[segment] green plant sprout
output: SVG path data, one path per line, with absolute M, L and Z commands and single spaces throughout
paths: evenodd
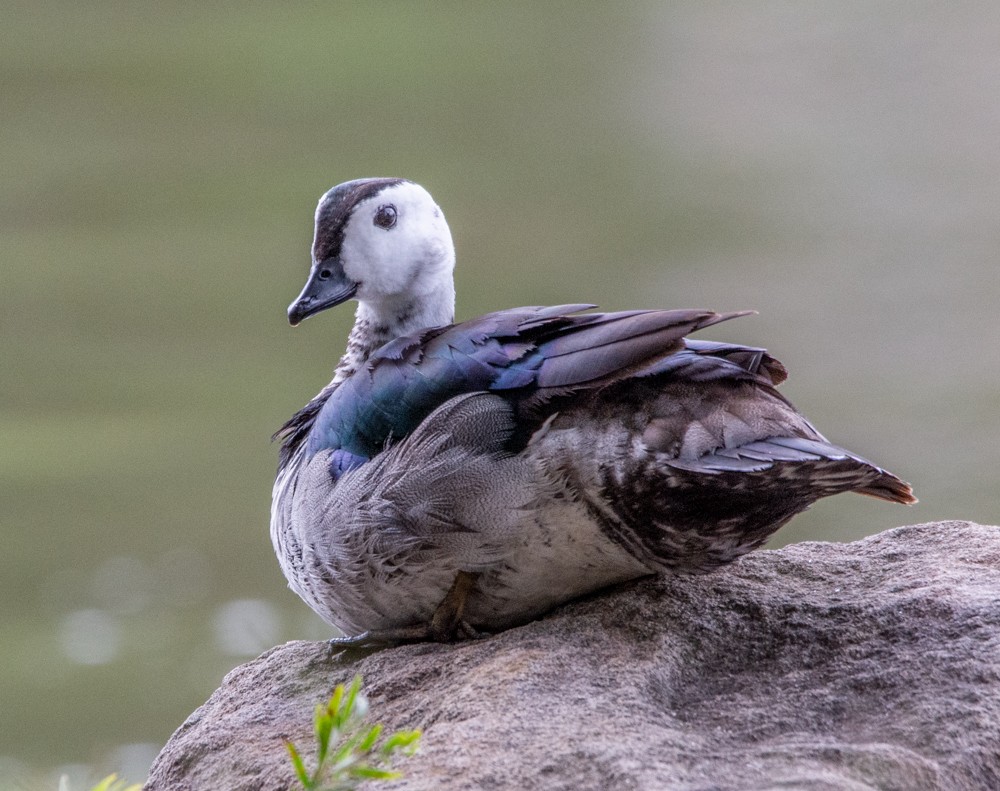
M 362 781 L 399 779 L 403 774 L 390 768 L 395 754 L 412 755 L 417 748 L 420 730 L 405 730 L 396 732 L 378 744 L 383 728 L 381 724 L 366 726 L 363 721 L 368 711 L 368 700 L 361 692 L 362 679 L 356 675 L 348 689 L 342 684 L 337 685 L 328 703 L 316 706 L 314 721 L 314 731 L 317 744 L 315 768 L 310 774 L 297 748 L 287 739 L 285 744 L 297 777 L 306 791 L 351 791 Z
M 110 774 L 91 788 L 90 791 L 140 791 L 142 784 L 137 784 L 127 785 L 125 781 L 119 780 L 116 774 Z M 68 791 L 69 787 L 69 779 L 64 775 L 60 780 L 59 787 L 59 791 Z
M 117 775 L 111 774 L 93 787 L 92 791 L 140 791 L 141 785 L 139 784 L 127 785 L 124 781 L 118 780 Z

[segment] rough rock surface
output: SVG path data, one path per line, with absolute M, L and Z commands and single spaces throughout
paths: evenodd
M 373 787 L 399 789 L 668 789 L 679 791 L 830 789 L 897 791 L 1000 789 L 1000 529 L 963 522 L 944 522 L 900 528 L 850 544 L 805 543 L 753 554 L 720 571 L 703 577 L 645 579 L 568 605 L 539 621 L 481 641 L 451 645 L 423 644 L 330 657 L 325 643 L 289 642 L 232 671 L 218 690 L 177 731 L 156 760 L 146 789 L 154 790 L 295 788 L 281 737 L 310 748 L 313 705 L 327 698 L 333 686 L 362 673 L 373 717 L 390 728 L 423 728 L 421 752 L 401 764 L 406 779 Z

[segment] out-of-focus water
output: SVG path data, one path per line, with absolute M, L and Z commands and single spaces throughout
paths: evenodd
M 459 317 L 516 304 L 592 301 L 606 307 L 756 308 L 761 314 L 713 329 L 707 336 L 765 345 L 792 369 L 785 391 L 829 437 L 911 479 L 922 502 L 911 511 L 847 495 L 824 502 L 783 530 L 775 541 L 848 540 L 901 524 L 947 518 L 997 522 L 1000 415 L 1000 220 L 1000 13 L 992 4 L 818 3 L 544 4 L 501 9 L 490 4 L 376 4 L 291 7 L 33 3 L 5 9 L 0 75 L 4 100 L 0 194 L 0 329 L 0 596 L 0 788 L 55 788 L 60 772 L 77 788 L 112 770 L 139 781 L 158 747 L 234 665 L 285 639 L 326 637 L 328 631 L 286 590 L 266 533 L 274 450 L 267 436 L 325 383 L 350 325 L 350 309 L 329 313 L 292 332 L 283 315 L 306 275 L 314 201 L 331 184 L 364 175 L 400 175 L 425 183 L 443 206 L 457 239 Z

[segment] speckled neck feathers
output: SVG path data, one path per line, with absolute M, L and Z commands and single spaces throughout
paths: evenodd
M 420 301 L 408 299 L 385 303 L 376 307 L 365 303 L 359 303 L 355 317 L 355 323 L 349 335 L 346 349 L 335 369 L 331 385 L 338 384 L 358 370 L 375 350 L 392 340 L 425 328 L 440 326 L 452 323 L 454 319 L 454 286 L 449 281 L 437 292 Z

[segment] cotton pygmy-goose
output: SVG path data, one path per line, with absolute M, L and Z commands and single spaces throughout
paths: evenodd
M 454 324 L 453 243 L 444 215 L 424 188 L 404 179 L 375 178 L 345 182 L 326 193 L 317 205 L 310 278 L 287 312 L 292 325 L 326 308 L 356 298 L 356 321 L 331 382 L 275 434 L 283 441 L 270 518 L 273 544 L 289 584 L 323 619 L 342 630 L 345 644 L 465 637 L 521 624 L 567 600 L 611 584 L 655 573 L 710 571 L 758 547 L 779 527 L 821 497 L 852 491 L 903 504 L 916 502 L 909 485 L 853 453 L 831 444 L 774 388 L 786 378 L 784 366 L 762 349 L 685 338 L 695 331 L 745 314 L 694 310 L 655 310 L 586 314 L 591 305 L 514 308 Z

